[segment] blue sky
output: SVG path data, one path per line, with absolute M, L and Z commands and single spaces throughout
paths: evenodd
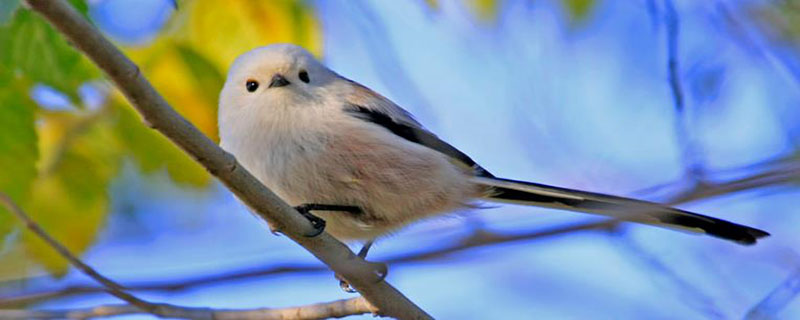
M 675 112 L 667 80 L 665 34 L 659 12 L 648 12 L 645 1 L 602 1 L 584 25 L 569 25 L 556 1 L 505 0 L 496 24 L 477 23 L 459 1 L 441 1 L 440 11 L 427 10 L 419 1 L 314 1 L 323 27 L 325 63 L 338 72 L 382 93 L 417 115 L 422 123 L 500 176 L 623 195 L 651 186 L 679 180 L 683 172 L 674 123 Z M 768 230 L 774 235 L 756 247 L 741 247 L 720 240 L 632 224 L 615 233 L 592 232 L 476 249 L 428 262 L 391 266 L 389 281 L 431 314 L 443 319 L 531 318 L 554 319 L 675 319 L 740 318 L 798 267 L 798 191 L 787 188 L 770 188 L 689 204 L 685 208 Z M 130 165 L 111 190 L 116 209 L 101 239 L 85 257 L 90 264 L 121 282 L 178 278 L 281 263 L 315 263 L 312 256 L 284 237 L 274 237 L 221 186 L 199 193 L 172 187 L 163 175 L 140 177 Z M 789 69 L 779 63 L 781 51 L 747 49 L 732 38 L 715 6 L 704 1 L 675 1 L 681 18 L 680 61 L 691 138 L 702 152 L 700 157 L 711 173 L 783 156 L 792 151 L 789 131 L 798 129 L 796 106 L 800 93 Z M 472 211 L 420 223 L 376 245 L 372 260 L 454 241 L 476 224 L 497 232 L 510 233 L 596 219 L 589 215 L 511 206 Z M 143 293 L 144 298 L 185 305 L 233 308 L 290 306 L 348 297 L 327 272 L 309 275 L 285 276 L 213 286 L 166 294 Z M 118 41 L 145 45 L 174 10 L 166 0 L 110 0 L 93 2 L 91 14 L 99 26 Z M 73 307 L 115 302 L 111 297 L 99 296 L 54 300 L 41 307 Z M 800 304 L 793 302 L 779 316 L 785 319 L 800 318 Z M 87 281 L 74 270 L 62 283 Z M 122 209 L 132 207 L 136 214 L 124 214 Z

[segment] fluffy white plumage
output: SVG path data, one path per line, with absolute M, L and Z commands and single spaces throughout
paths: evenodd
M 454 166 L 446 155 L 399 137 L 382 127 L 347 113 L 345 109 L 356 105 L 376 110 L 400 122 L 420 127 L 408 114 L 385 98 L 340 76 L 324 67 L 302 48 L 289 45 L 275 45 L 250 51 L 238 58 L 232 67 L 220 98 L 219 122 L 221 146 L 231 153 L 264 184 L 293 206 L 307 203 L 349 205 L 357 206 L 364 210 L 362 214 L 319 211 L 313 213 L 327 221 L 327 232 L 340 239 L 371 239 L 426 216 L 459 208 L 481 194 L 483 188 L 469 181 L 467 169 Z M 291 84 L 281 87 L 267 88 L 275 73 L 284 76 Z M 257 81 L 260 87 L 251 93 L 244 87 L 247 81 Z M 306 71 L 310 80 L 307 84 L 299 79 L 300 71 Z
M 371 240 L 422 218 L 451 211 L 468 206 L 477 199 L 524 204 L 602 214 L 634 221 L 704 233 L 745 244 L 755 243 L 756 239 L 768 235 L 762 231 L 717 219 L 642 201 L 494 177 L 467 156 L 426 130 L 404 110 L 384 97 L 359 84 L 342 77 L 324 66 L 305 50 L 295 45 L 278 44 L 255 49 L 240 56 L 231 67 L 220 97 L 219 120 L 221 146 L 232 154 L 264 184 L 293 206 L 304 204 L 346 205 L 360 208 L 362 213 L 314 210 L 313 214 L 326 220 L 328 232 L 336 238 Z

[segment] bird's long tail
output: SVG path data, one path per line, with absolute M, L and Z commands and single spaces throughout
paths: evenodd
M 574 190 L 521 181 L 491 177 L 475 177 L 475 182 L 489 187 L 491 191 L 485 196 L 485 200 L 545 207 L 605 215 L 624 220 L 701 233 L 747 245 L 755 244 L 757 239 L 768 236 L 768 232 L 718 219 L 650 202 L 602 194 Z

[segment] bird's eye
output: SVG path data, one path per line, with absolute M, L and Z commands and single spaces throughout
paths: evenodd
M 307 83 L 311 82 L 307 71 L 305 70 L 301 70 L 298 75 L 299 79 L 304 82 Z
M 257 90 L 259 86 L 259 83 L 256 81 L 252 80 L 248 80 L 246 83 L 246 87 L 247 91 L 252 92 L 253 92 Z

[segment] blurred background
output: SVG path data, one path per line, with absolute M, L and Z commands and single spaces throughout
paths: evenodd
M 130 55 L 170 104 L 216 142 L 216 101 L 228 67 L 238 53 L 275 42 L 292 42 L 308 48 L 334 70 L 385 95 L 416 115 L 419 121 L 499 176 L 658 201 L 766 230 L 773 235 L 752 248 L 702 236 L 645 226 L 611 223 L 590 215 L 508 205 L 469 210 L 419 223 L 379 242 L 370 253 L 372 260 L 390 263 L 389 281 L 430 314 L 441 319 L 681 319 L 800 318 L 800 303 L 793 299 L 800 289 L 800 34 L 800 1 L 583 0 L 247 1 L 167 0 L 72 0 L 74 5 Z M 0 11 L 0 190 L 11 195 L 48 231 L 102 273 L 135 289 L 138 295 L 149 300 L 199 307 L 242 308 L 294 306 L 350 297 L 315 258 L 285 237 L 276 237 L 200 167 L 156 132 L 148 129 L 99 71 L 18 0 L 3 0 Z M 0 308 L 72 308 L 118 303 L 0 209 Z M 119 319 L 145 319 L 149 316 L 126 316 Z

